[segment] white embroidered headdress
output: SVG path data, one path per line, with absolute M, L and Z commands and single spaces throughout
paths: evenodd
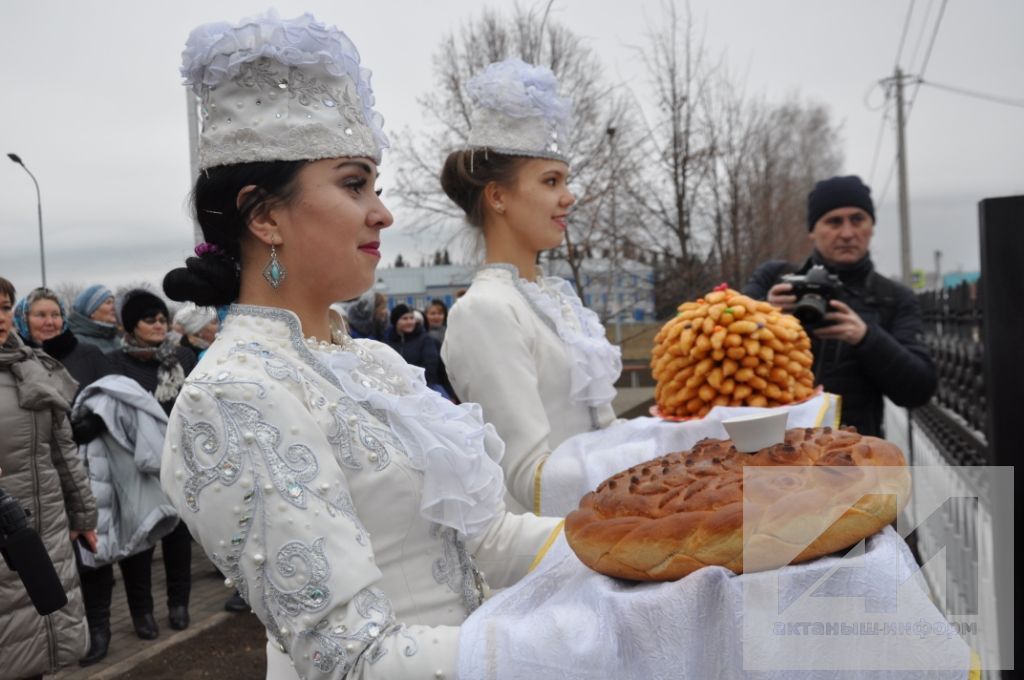
M 202 25 L 192 30 L 183 52 L 181 72 L 202 103 L 202 131 L 199 156 L 199 169 L 254 161 L 309 160 L 337 157 L 369 157 L 378 162 L 388 143 L 382 129 L 383 118 L 375 111 L 369 71 L 361 67 L 358 50 L 348 37 L 336 28 L 323 25 L 308 14 L 286 21 L 271 13 L 233 25 L 223 22 Z
M 547 67 L 530 65 L 516 57 L 491 64 L 467 82 L 466 89 L 474 105 L 470 120 L 469 149 L 484 148 L 511 155 L 547 158 L 568 162 L 568 136 L 572 105 L 570 99 L 557 95 L 558 81 Z

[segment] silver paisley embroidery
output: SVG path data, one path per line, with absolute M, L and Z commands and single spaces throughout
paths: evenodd
M 436 524 L 431 528 L 431 535 L 442 540 L 442 557 L 437 558 L 432 565 L 433 577 L 437 583 L 447 585 L 452 592 L 459 594 L 467 614 L 471 613 L 483 602 L 483 595 L 481 591 L 482 577 L 477 569 L 458 534 L 454 529 Z
M 291 541 L 285 544 L 278 550 L 275 561 L 277 573 L 281 576 L 290 579 L 300 572 L 296 568 L 296 562 L 302 562 L 307 581 L 297 588 L 287 589 L 276 584 L 272 578 L 267 579 L 266 584 L 270 591 L 268 595 L 278 606 L 291 617 L 295 617 L 302 613 L 320 611 L 328 604 L 331 594 L 326 582 L 330 574 L 329 566 L 323 551 L 324 539 L 318 537 L 311 547 L 299 541 Z
M 366 622 L 354 629 L 344 624 L 333 624 L 325 617 L 312 628 L 301 633 L 312 640 L 314 648 L 311 658 L 318 669 L 325 673 L 332 672 L 339 668 L 344 675 L 349 672 L 359 657 L 348 648 L 354 643 L 361 649 L 362 656 L 372 664 L 378 662 L 388 650 L 380 643 L 390 635 L 401 634 L 408 642 L 403 651 L 406 656 L 413 656 L 419 649 L 414 638 L 406 633 L 404 626 L 395 623 L 393 608 L 389 600 L 380 590 L 371 587 L 362 590 L 354 596 L 351 605 Z

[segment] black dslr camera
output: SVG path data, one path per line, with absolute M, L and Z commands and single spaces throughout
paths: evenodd
M 792 285 L 792 293 L 797 299 L 791 313 L 799 319 L 805 328 L 821 327 L 829 324 L 824 315 L 830 310 L 829 301 L 836 298 L 842 288 L 842 283 L 836 275 L 832 274 L 822 265 L 813 265 L 806 274 L 789 274 L 781 277 L 781 281 Z

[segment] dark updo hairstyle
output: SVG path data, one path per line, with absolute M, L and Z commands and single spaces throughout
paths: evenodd
M 465 149 L 452 152 L 445 161 L 440 177 L 441 185 L 447 196 L 465 212 L 467 222 L 476 227 L 482 227 L 484 214 L 483 190 L 491 181 L 507 187 L 514 184 L 520 167 L 526 159 L 522 157 L 503 154 L 484 149 Z
M 200 306 L 215 306 L 228 304 L 238 299 L 240 284 L 239 278 L 241 254 L 240 244 L 251 219 L 274 204 L 291 200 L 296 192 L 295 177 L 308 160 L 255 162 L 213 167 L 201 172 L 191 196 L 192 209 L 201 227 L 205 242 L 217 248 L 186 259 L 186 267 L 171 270 L 164 278 L 163 287 L 167 297 L 177 301 L 190 301 Z M 240 205 L 236 205 L 239 192 L 247 186 L 256 186 L 257 190 L 248 193 Z

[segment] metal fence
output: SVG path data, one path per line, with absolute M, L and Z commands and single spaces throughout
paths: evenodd
M 939 391 L 928 405 L 909 412 L 886 402 L 886 436 L 903 447 L 914 466 L 930 466 L 945 478 L 944 485 L 962 498 L 978 497 L 978 504 L 951 503 L 940 508 L 941 522 L 924 528 L 913 499 L 908 507 L 919 554 L 928 559 L 945 546 L 945 572 L 939 578 L 934 570 L 924 572 L 936 599 L 946 603 L 947 610 L 971 611 L 980 601 L 997 603 L 978 622 L 977 634 L 964 638 L 981 659 L 985 678 L 999 678 L 999 669 L 1012 667 L 1013 626 L 1013 582 L 1013 514 L 1002 503 L 1012 500 L 1012 480 L 980 474 L 980 466 L 1012 466 L 1019 447 L 1016 422 L 1020 417 L 1021 391 L 1024 380 L 1024 357 L 1017 357 L 1024 344 L 1024 317 L 1012 310 L 1024 296 L 1024 196 L 984 200 L 980 205 L 981 281 L 918 294 L 925 327 L 925 341 L 930 348 L 939 373 Z

